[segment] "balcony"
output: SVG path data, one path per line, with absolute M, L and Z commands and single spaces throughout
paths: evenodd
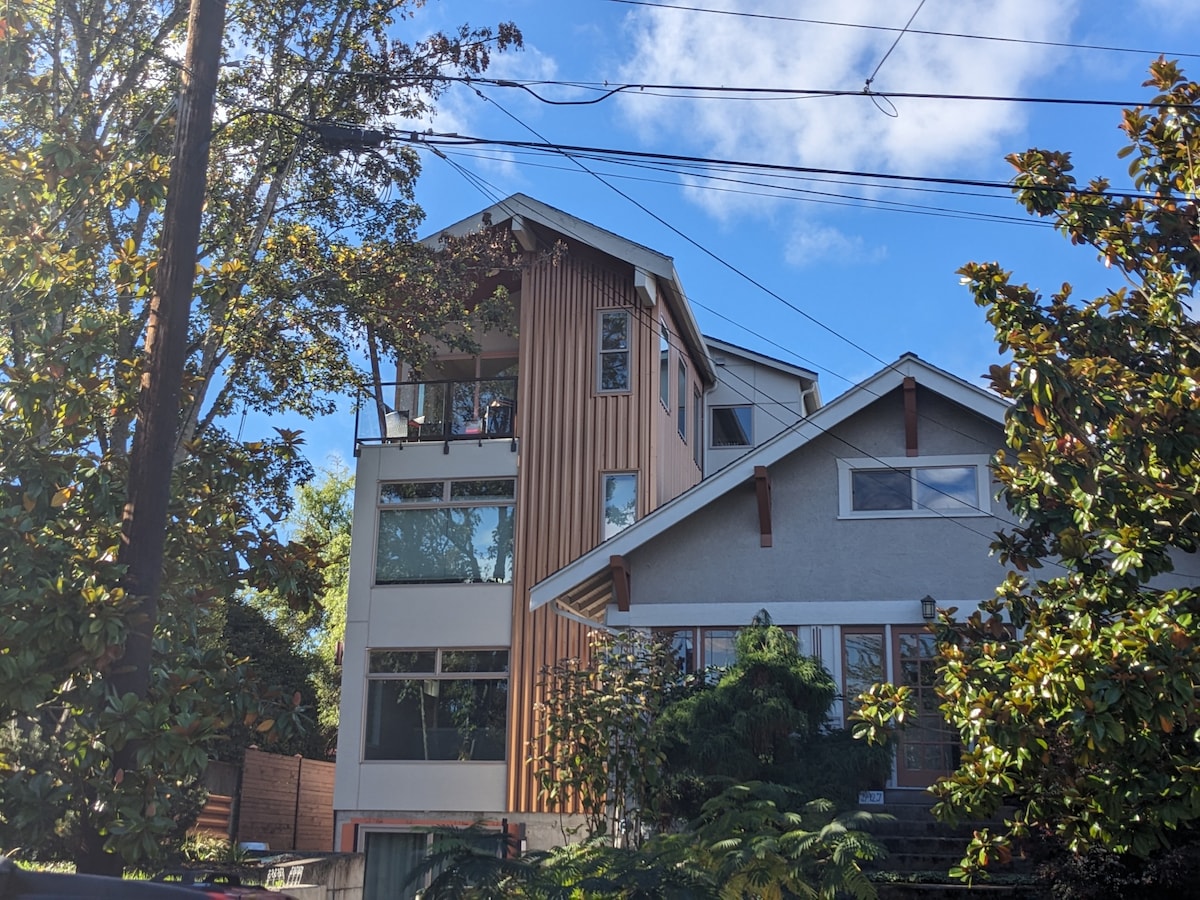
M 355 453 L 362 444 L 481 440 L 485 438 L 511 438 L 515 436 L 517 378 L 513 375 L 478 379 L 383 383 L 378 386 L 383 400 L 384 424 L 380 427 L 376 395 L 364 392 L 358 396 L 355 409 Z

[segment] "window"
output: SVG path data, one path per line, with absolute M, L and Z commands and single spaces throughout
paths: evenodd
M 366 728 L 364 760 L 504 761 L 505 757 L 508 680 L 508 650 L 427 649 L 423 650 L 369 650 Z
M 362 893 L 363 900 L 414 900 L 430 883 L 436 872 L 426 872 L 424 877 L 414 877 L 414 873 L 424 862 L 436 836 L 427 829 L 413 831 L 362 829 L 361 834 L 361 848 L 365 855 L 365 874 Z M 455 836 L 455 840 L 467 843 L 486 853 L 502 857 L 505 837 L 502 832 L 480 831 Z
M 695 432 L 693 444 L 693 458 L 697 467 L 703 468 L 702 454 L 703 450 L 703 421 L 702 412 L 703 398 L 698 386 L 693 393 L 693 420 Z
M 753 447 L 753 433 L 752 429 L 753 407 L 749 405 L 718 407 L 712 409 L 711 441 L 714 448 L 731 447 Z
M 670 408 L 669 361 L 669 332 L 665 320 L 660 320 L 660 399 L 665 409 L 669 412 Z
M 600 316 L 600 325 L 598 371 L 598 389 L 602 392 L 620 392 L 630 390 L 631 383 L 630 362 L 630 316 L 626 310 L 602 312 Z
M 736 658 L 736 643 L 741 627 L 689 628 L 665 628 L 652 628 L 653 637 L 666 643 L 677 663 L 680 673 L 689 675 L 702 673 L 711 669 L 723 669 L 733 664 Z M 793 626 L 784 626 L 783 630 L 795 635 L 798 630 Z
M 375 584 L 452 583 L 511 583 L 512 577 L 513 521 L 515 498 L 514 479 L 492 479 L 385 483 L 381 485 Z
M 840 515 L 844 517 L 947 516 L 974 516 L 990 514 L 988 501 L 989 471 L 986 457 L 979 456 L 924 457 L 918 466 L 914 458 L 839 460 Z
M 681 358 L 678 368 L 678 392 L 677 396 L 678 412 L 678 432 L 686 443 L 687 437 L 686 425 L 687 381 L 687 370 L 685 364 Z
M 602 476 L 602 498 L 603 502 L 602 539 L 606 540 L 632 524 L 637 519 L 637 472 L 607 473 Z
M 875 684 L 887 681 L 886 655 L 883 629 L 857 630 L 842 628 L 842 663 L 845 724 L 849 727 L 849 716 L 859 708 L 855 698 Z

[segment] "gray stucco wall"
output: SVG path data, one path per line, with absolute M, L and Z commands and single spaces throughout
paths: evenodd
M 990 516 L 839 519 L 837 459 L 905 456 L 903 398 L 898 389 L 771 467 L 773 547 L 761 548 L 755 487 L 748 481 L 630 555 L 634 604 L 705 603 L 843 602 L 914 599 L 931 593 L 941 606 L 972 605 L 989 596 L 1005 574 L 988 552 L 991 536 L 1003 524 Z M 911 460 L 915 466 L 930 456 L 990 455 L 1003 441 L 999 426 L 937 394 L 918 388 L 917 402 L 920 456 Z M 1002 503 L 992 500 L 990 509 L 1004 513 Z

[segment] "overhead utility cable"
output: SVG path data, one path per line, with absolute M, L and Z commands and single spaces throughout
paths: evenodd
M 395 130 L 390 139 L 441 147 L 489 146 L 540 151 L 570 157 L 589 155 L 602 158 L 666 161 L 701 164 L 759 171 L 828 175 L 865 179 L 876 179 L 887 183 L 902 182 L 986 188 L 1011 192 L 1013 185 L 1009 182 L 929 176 L 920 176 L 742 161 L 714 158 L 541 142 L 489 139 L 461 135 Z M 1077 195 L 1154 201 L 1162 199 L 1155 194 L 1120 190 L 1097 190 L 1078 186 L 1069 192 Z M 1041 190 L 1053 190 L 1042 186 Z
M 1192 110 L 1200 107 L 1167 102 L 1157 103 L 1140 100 L 1120 100 L 1002 95 L 951 94 L 947 93 L 804 88 L 758 87 L 741 87 L 722 85 L 683 85 L 660 83 L 621 83 L 573 81 L 547 79 L 521 80 L 457 76 L 438 76 L 439 81 L 520 89 L 547 105 L 568 106 L 594 105 L 621 93 L 650 94 L 654 96 L 677 96 L 681 99 L 790 100 L 822 98 L 873 97 L 877 98 L 1016 103 L 1115 108 L 1169 108 L 1179 110 Z M 599 91 L 599 96 L 583 100 L 556 100 L 543 96 L 532 88 L 547 86 Z
M 1200 52 L 1181 52 L 1031 39 L 930 30 L 913 29 L 909 28 L 906 33 L 932 36 L 1080 50 L 1122 53 L 1153 56 L 1200 58 Z M 785 16 L 673 4 L 648 0 L 606 0 L 611 3 L 685 11 L 744 18 L 889 32 L 902 31 L 898 27 Z

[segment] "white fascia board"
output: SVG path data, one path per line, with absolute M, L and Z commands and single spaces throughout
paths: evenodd
M 918 383 L 1002 425 L 1008 405 L 1003 399 L 926 363 L 914 355 L 907 354 L 896 362 L 870 377 L 712 476 L 706 479 L 533 586 L 530 591 L 530 608 L 535 609 L 564 595 L 608 566 L 610 556 L 629 554 L 731 490 L 753 478 L 755 467 L 772 465 L 869 406 L 886 394 L 902 385 L 906 376 L 916 377 Z
M 767 368 L 773 369 L 792 376 L 814 382 L 818 381 L 818 373 L 776 358 L 765 355 L 711 336 L 706 335 L 703 340 L 710 347 L 710 351 L 715 351 L 719 354 L 740 357 Z

